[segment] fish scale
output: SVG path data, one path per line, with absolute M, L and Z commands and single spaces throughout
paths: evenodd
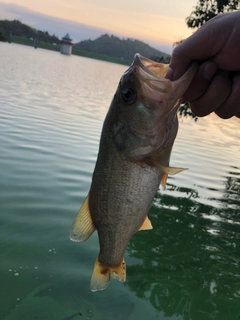
M 138 222 L 137 229 L 140 228 L 151 206 L 152 199 L 158 189 L 162 173 L 158 168 L 143 167 L 138 164 L 126 160 L 122 160 L 121 156 L 114 147 L 109 139 L 109 149 L 111 153 L 106 149 L 106 153 L 101 158 L 101 142 L 99 152 L 100 156 L 97 161 L 90 190 L 89 207 L 92 214 L 93 223 L 98 231 L 101 250 L 99 260 L 105 265 L 118 265 L 121 263 L 126 246 L 129 240 L 136 231 L 136 215 L 138 215 Z M 109 199 L 109 201 L 102 201 L 102 199 Z M 108 157 L 104 156 L 107 154 L 111 155 Z M 104 140 L 105 148 L 107 144 Z M 99 188 L 101 182 L 101 191 Z M 104 171 L 105 165 L 107 169 Z M 105 230 L 109 230 L 107 234 Z M 118 244 L 122 242 L 121 246 Z

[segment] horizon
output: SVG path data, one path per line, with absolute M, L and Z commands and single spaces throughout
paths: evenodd
M 140 40 L 135 38 L 126 37 L 122 36 L 118 36 L 114 34 L 112 34 L 108 32 L 106 32 L 97 37 L 93 39 L 90 39 L 91 40 L 93 41 L 105 36 L 105 35 L 116 37 L 122 41 L 127 40 L 135 41 L 135 40 L 150 46 L 151 48 L 159 51 L 160 52 L 162 51 L 160 50 L 155 48 L 145 41 Z M 48 32 L 49 36 L 54 36 L 58 38 L 60 40 L 65 36 L 68 34 L 69 35 L 71 40 L 72 40 L 73 45 L 77 44 L 83 41 L 88 41 L 89 39 L 86 39 L 78 41 L 74 41 L 71 39 L 71 35 L 67 32 L 64 36 L 60 37 L 54 34 L 52 34 L 46 30 L 42 30 L 36 29 L 34 28 L 36 30 L 42 32 Z M 25 25 L 31 28 L 33 28 L 32 26 L 26 24 L 19 20 L 13 19 L 15 20 L 4 19 L 0 19 L 0 21 L 6 20 L 7 21 L 19 21 L 20 23 Z M 162 53 L 170 55 L 171 54 L 165 53 L 167 52 L 162 52 Z
M 30 0 L 19 0 L 18 4 L 5 0 L 0 3 L 0 20 L 18 20 L 27 25 L 41 31 L 47 31 L 51 34 L 56 36 L 60 39 L 68 32 L 74 43 L 89 39 L 94 40 L 105 34 L 113 35 L 122 39 L 129 38 L 139 40 L 158 50 L 168 54 L 172 53 L 174 42 L 181 40 L 191 35 L 193 30 L 186 27 L 185 20 L 192 10 L 196 0 L 186 0 L 180 8 L 173 5 L 178 1 L 172 0 L 170 6 L 161 0 L 157 3 L 153 0 L 134 0 L 128 4 L 128 10 L 123 10 L 125 0 L 115 0 L 114 3 L 104 0 L 108 5 L 104 7 L 97 5 L 96 0 L 90 0 L 87 5 L 81 0 L 69 0 L 71 1 L 62 0 L 59 5 L 56 0 L 44 0 L 40 3 L 36 3 L 32 4 Z M 115 24 L 114 16 L 120 19 Z M 159 34 L 155 31 L 162 29 Z M 123 12 L 124 18 L 119 14 Z M 134 8 L 134 14 L 130 9 Z M 75 8 L 76 14 L 72 14 Z M 81 10 L 81 16 L 77 16 Z M 175 11 L 171 8 L 177 8 Z M 156 12 L 158 8 L 159 14 Z M 98 20 L 96 16 L 98 12 Z M 131 27 L 128 26 L 131 22 Z M 86 17 L 84 19 L 84 12 Z

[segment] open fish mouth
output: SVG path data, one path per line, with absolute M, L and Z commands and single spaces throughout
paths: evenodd
M 145 82 L 153 89 L 159 91 L 163 93 L 167 93 L 171 91 L 173 87 L 173 82 L 165 78 L 167 72 L 169 68 L 168 64 L 159 63 L 151 60 L 142 56 L 138 53 L 134 56 L 132 67 L 133 66 L 135 73 L 138 78 L 144 82 Z
M 137 53 L 134 57 L 133 61 L 132 66 L 136 75 L 139 79 L 141 81 L 145 82 L 150 87 L 155 90 L 160 92 L 166 94 L 170 93 L 173 89 L 177 91 L 177 95 L 180 96 L 184 93 L 195 75 L 198 67 L 197 63 L 193 62 L 183 76 L 175 81 L 170 80 L 165 78 L 167 72 L 169 68 L 169 64 L 165 64 L 156 62 L 144 57 Z
M 139 65 L 139 66 L 143 72 L 147 72 L 146 73 L 155 77 L 160 78 L 158 77 L 164 78 L 168 70 L 169 66 L 169 64 L 165 64 L 156 62 L 142 56 L 138 53 L 136 53 L 134 57 L 133 64 L 135 65 Z

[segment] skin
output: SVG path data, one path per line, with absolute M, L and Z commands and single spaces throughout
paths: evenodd
M 174 80 L 179 78 L 188 68 L 192 61 L 197 61 L 199 64 L 198 72 L 183 97 L 183 102 L 189 102 L 192 110 L 197 116 L 202 117 L 214 112 L 221 118 L 226 119 L 235 116 L 240 117 L 240 23 L 240 11 L 236 12 L 220 15 L 208 21 L 191 36 L 174 49 L 170 64 L 170 68 L 166 76 L 167 79 Z

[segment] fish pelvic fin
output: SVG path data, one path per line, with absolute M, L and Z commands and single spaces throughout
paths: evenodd
M 95 230 L 96 229 L 93 223 L 90 212 L 89 207 L 89 195 L 88 195 L 81 207 L 73 224 L 70 233 L 70 239 L 73 241 L 77 242 L 81 242 L 87 240 L 92 234 Z
M 153 229 L 152 224 L 149 218 L 148 217 L 147 215 L 142 225 L 139 229 L 138 231 L 147 230 Z
M 122 282 L 125 282 L 126 278 L 126 265 L 124 259 L 122 261 L 118 266 L 105 266 L 97 259 L 95 263 L 93 273 L 91 279 L 90 285 L 91 291 L 96 292 L 94 291 L 104 290 L 109 284 L 111 278 L 117 279 L 118 280 Z

